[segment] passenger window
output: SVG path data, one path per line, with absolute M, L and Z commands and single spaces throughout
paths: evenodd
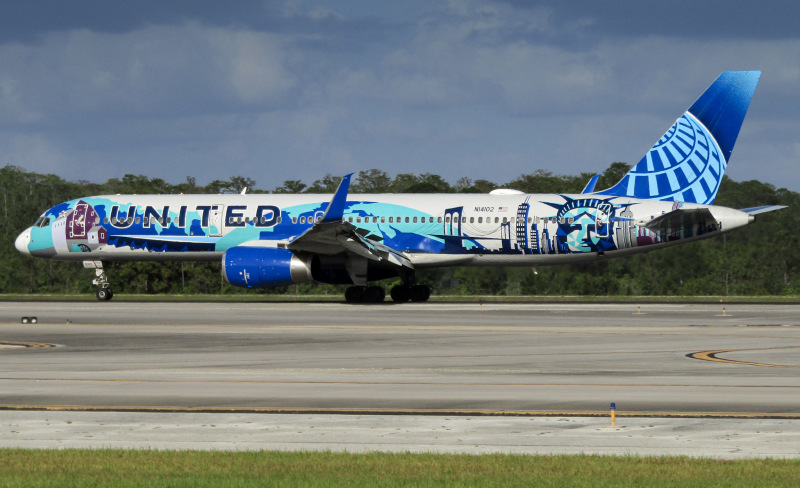
M 405 217 L 405 223 L 409 223 L 410 222 L 410 218 L 409 217 Z
M 361 217 L 357 217 L 356 219 L 356 223 L 361 223 Z
M 385 223 L 386 220 L 385 217 L 381 217 L 380 220 L 381 223 Z
M 474 217 L 470 217 L 470 223 L 474 223 Z
M 373 217 L 373 223 L 377 223 L 378 221 L 378 217 Z
M 413 217 L 413 223 L 417 223 L 418 219 L 417 217 Z
M 393 223 L 393 218 L 391 215 L 388 220 L 389 223 Z
M 483 217 L 478 217 L 478 223 L 483 223 Z
M 445 223 L 449 223 L 451 222 L 451 218 L 450 216 L 446 216 L 445 219 Z
M 441 216 L 437 218 L 437 222 L 440 223 L 442 223 L 442 218 Z
M 295 224 L 297 223 L 297 217 L 292 217 L 292 223 Z

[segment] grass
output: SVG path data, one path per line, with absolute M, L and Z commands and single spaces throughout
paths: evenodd
M 31 487 L 111 486 L 118 487 L 177 487 L 316 486 L 333 487 L 386 486 L 568 486 L 572 487 L 653 486 L 665 487 L 676 486 L 730 487 L 745 486 L 796 486 L 800 480 L 800 460 L 755 459 L 730 461 L 681 457 L 651 457 L 490 455 L 403 454 L 375 453 L 357 454 L 322 452 L 235 452 L 112 450 L 44 450 L 0 449 L 0 487 L 22 486 Z

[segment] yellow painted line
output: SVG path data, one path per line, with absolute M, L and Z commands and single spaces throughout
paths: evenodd
M 656 388 L 660 387 L 673 388 L 677 387 L 692 388 L 777 388 L 800 389 L 800 385 L 779 385 L 757 384 L 744 385 L 722 384 L 697 384 L 683 383 L 679 384 L 637 383 L 574 383 L 540 382 L 448 382 L 422 381 L 314 381 L 292 380 L 185 380 L 163 379 L 81 378 L 11 377 L 0 377 L 0 381 L 30 382 L 88 382 L 111 383 L 141 383 L 164 384 L 232 384 L 283 385 L 350 385 L 383 386 L 447 386 L 516 387 L 595 387 L 636 388 L 645 387 Z
M 769 350 L 786 349 L 800 348 L 800 346 L 781 346 L 783 347 L 763 348 L 754 348 L 704 351 L 688 354 L 686 356 L 694 359 L 732 364 L 745 365 L 764 367 L 800 369 L 800 366 L 782 365 L 763 363 L 740 361 L 718 357 L 718 355 L 731 352 Z
M 0 411 L 42 411 L 65 412 L 128 412 L 151 413 L 223 413 L 298 414 L 380 415 L 492 416 L 566 417 L 609 417 L 609 411 L 558 411 L 536 410 L 434 409 L 333 408 L 230 407 L 131 406 L 86 406 L 64 405 L 0 405 Z M 800 414 L 791 413 L 725 412 L 657 412 L 639 411 L 623 412 L 617 411 L 617 417 L 640 418 L 713 418 L 736 419 L 800 419 Z
M 14 346 L 26 348 L 51 348 L 56 346 L 52 344 L 33 343 L 27 342 L 4 341 L 0 341 L 0 346 Z

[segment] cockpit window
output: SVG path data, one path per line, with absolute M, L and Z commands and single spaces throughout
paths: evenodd
M 41 216 L 36 222 L 34 225 L 35 227 L 42 228 L 48 226 L 50 223 L 50 218 L 45 216 Z

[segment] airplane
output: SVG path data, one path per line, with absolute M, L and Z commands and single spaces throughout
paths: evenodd
M 44 259 L 83 261 L 85 267 L 95 269 L 98 300 L 110 300 L 113 295 L 104 263 L 123 261 L 220 260 L 224 277 L 231 285 L 250 288 L 280 286 L 311 281 L 349 285 L 344 298 L 351 303 L 384 302 L 385 288 L 369 283 L 391 278 L 402 280 L 390 290 L 393 302 L 424 302 L 430 298 L 430 287 L 416 282 L 417 269 L 450 266 L 535 266 L 590 262 L 654 250 L 712 237 L 751 223 L 756 215 L 786 207 L 775 205 L 738 209 L 713 205 L 761 71 L 725 71 L 617 184 L 605 190 L 594 190 L 600 174 L 592 178 L 580 194 L 527 194 L 513 189 L 498 189 L 485 194 L 349 194 L 351 174 L 343 177 L 334 195 L 300 194 L 138 195 L 104 195 L 73 199 L 50 208 L 15 240 L 18 251 Z

